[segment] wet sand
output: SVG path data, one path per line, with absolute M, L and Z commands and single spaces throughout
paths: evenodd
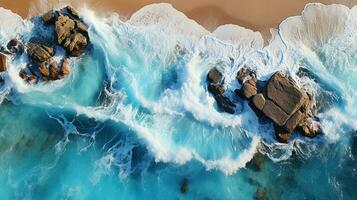
M 24 18 L 43 12 L 47 9 L 70 3 L 75 6 L 81 6 L 85 5 L 95 10 L 100 15 L 105 15 L 115 11 L 123 18 L 129 18 L 131 14 L 138 10 L 142 7 L 149 4 L 154 3 L 166 2 L 172 4 L 176 9 L 185 13 L 188 17 L 193 19 L 202 25 L 207 29 L 211 31 L 220 25 L 225 24 L 236 24 L 253 30 L 262 32 L 266 38 L 269 34 L 269 28 L 276 28 L 281 21 L 290 16 L 299 15 L 303 9 L 306 3 L 314 2 L 318 2 L 326 4 L 338 3 L 346 5 L 350 7 L 357 5 L 357 0 L 321 0 L 317 1 L 305 0 L 219 0 L 196 0 L 192 1 L 182 0 L 168 0 L 166 1 L 152 0 L 65 0 L 0 0 L 0 6 L 11 10 Z

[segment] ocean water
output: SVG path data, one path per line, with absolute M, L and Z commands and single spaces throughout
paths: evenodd
M 211 33 L 168 4 L 151 4 L 139 10 L 127 21 L 121 21 L 115 13 L 106 18 L 96 16 L 93 11 L 86 8 L 80 10 L 81 15 L 90 28 L 91 47 L 81 58 L 70 60 L 73 71 L 70 76 L 62 80 L 34 85 L 27 85 L 18 76 L 19 70 L 26 65 L 26 56 L 15 57 L 9 61 L 8 71 L 1 74 L 3 81 L 0 87 L 0 199 L 245 199 L 254 199 L 257 188 L 265 188 L 267 199 L 357 199 L 357 6 L 351 9 L 341 5 L 308 4 L 300 16 L 290 17 L 283 21 L 278 28 L 270 30 L 273 37 L 265 47 L 261 34 L 235 25 L 224 25 Z M 241 86 L 235 80 L 236 72 L 244 66 L 254 69 L 260 79 L 267 80 L 276 70 L 281 70 L 295 79 L 301 87 L 313 94 L 316 113 L 320 120 L 323 134 L 311 139 L 294 134 L 288 144 L 277 143 L 273 136 L 273 126 L 270 122 L 259 120 L 247 104 L 232 95 L 231 91 Z M 0 43 L 4 44 L 16 35 L 21 35 L 24 42 L 39 34 L 52 35 L 41 25 L 39 16 L 25 21 L 11 11 L 0 8 Z M 212 96 L 208 93 L 205 82 L 207 72 L 213 67 L 219 68 L 224 75 L 227 92 L 238 105 L 234 115 L 220 112 Z M 258 171 L 248 168 L 247 164 L 258 151 L 264 155 L 264 170 Z

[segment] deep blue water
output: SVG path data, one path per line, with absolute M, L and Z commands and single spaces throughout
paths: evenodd
M 11 59 L 8 71 L 0 75 L 5 79 L 1 84 L 0 97 L 0 199 L 254 199 L 257 188 L 265 188 L 268 199 L 357 199 L 357 78 L 357 8 L 350 9 L 339 5 L 326 6 L 319 4 L 308 4 L 301 17 L 287 18 L 273 33 L 273 38 L 267 46 L 263 46 L 261 35 L 234 25 L 221 26 L 212 34 L 167 4 L 159 4 L 146 7 L 136 13 L 126 22 L 120 21 L 117 15 L 106 18 L 97 17 L 91 10 L 81 9 L 81 15 L 90 27 L 89 32 L 92 44 L 87 53 L 78 59 L 71 59 L 72 75 L 62 80 L 34 85 L 26 85 L 17 75 L 19 70 L 26 65 L 26 55 Z M 276 70 L 281 70 L 293 77 L 299 85 L 314 95 L 317 114 L 321 121 L 323 135 L 310 139 L 294 134 L 288 145 L 275 142 L 272 123 L 258 119 L 248 105 L 236 98 L 237 108 L 235 115 L 219 112 L 213 98 L 207 91 L 205 81 L 208 70 L 214 66 L 219 68 L 225 76 L 225 86 L 232 91 L 241 86 L 234 80 L 236 72 L 245 65 L 256 71 L 260 79 L 268 79 Z M 16 35 L 21 35 L 24 42 L 38 34 L 52 34 L 43 30 L 38 17 L 23 21 L 7 10 L 0 10 L 0 43 L 4 44 Z M 246 165 L 257 151 L 264 155 L 264 167 L 262 171 L 253 170 Z M 182 193 L 183 184 L 187 191 Z

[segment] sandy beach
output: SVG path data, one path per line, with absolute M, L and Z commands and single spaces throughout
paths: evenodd
M 193 19 L 202 25 L 207 29 L 211 31 L 220 25 L 225 24 L 237 24 L 244 27 L 249 28 L 255 31 L 260 31 L 265 37 L 269 35 L 269 29 L 274 28 L 283 20 L 290 16 L 298 15 L 307 3 L 316 2 L 327 4 L 339 3 L 351 7 L 357 4 L 357 0 L 321 0 L 317 1 L 305 0 L 272 0 L 268 1 L 264 0 L 223 0 L 219 1 L 213 0 L 197 0 L 188 2 L 180 0 L 137 0 L 133 1 L 123 0 L 82 0 L 78 1 L 70 0 L 30 0 L 26 1 L 20 0 L 0 0 L 0 6 L 9 9 L 25 18 L 45 11 L 51 8 L 66 4 L 71 4 L 78 7 L 84 5 L 94 9 L 100 15 L 104 15 L 113 12 L 117 12 L 123 18 L 129 18 L 131 14 L 148 4 L 164 2 L 170 3 L 177 9 L 185 13 L 188 17 Z

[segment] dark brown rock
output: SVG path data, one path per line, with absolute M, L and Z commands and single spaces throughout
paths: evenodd
M 67 59 L 64 59 L 62 65 L 61 70 L 61 74 L 64 76 L 66 76 L 70 74 L 70 67 L 69 63 Z
M 53 48 L 47 47 L 48 46 L 32 43 L 30 43 L 26 46 L 28 47 L 27 52 L 30 57 L 35 60 L 39 62 L 44 62 L 48 60 L 52 57 L 53 57 L 55 53 Z
M 27 74 L 25 70 L 23 69 L 21 69 L 19 73 L 19 77 L 21 78 L 25 81 L 30 84 L 36 84 L 38 80 L 37 77 L 31 74 Z
M 252 159 L 252 160 L 247 163 L 247 167 L 253 170 L 258 171 L 262 171 L 264 168 L 265 163 L 264 160 L 264 155 L 262 153 L 258 152 L 256 153 L 255 153 Z
M 36 84 L 38 80 L 36 76 L 32 75 L 28 75 L 26 81 L 28 82 L 26 83 L 32 84 Z
M 189 190 L 189 182 L 187 178 L 184 178 L 181 183 L 180 190 L 181 193 L 184 194 L 188 192 Z
M 10 40 L 7 44 L 7 48 L 10 54 L 21 53 L 25 52 L 24 51 L 24 47 L 23 45 L 18 38 L 14 38 Z
M 216 84 L 209 84 L 208 86 L 208 90 L 211 94 L 216 95 L 220 95 L 224 93 L 225 91 L 224 87 L 222 85 Z
M 245 82 L 243 85 L 241 90 L 242 94 L 243 97 L 249 99 L 253 96 L 257 94 L 257 90 L 256 86 L 253 85 L 248 82 Z
M 69 54 L 74 57 L 79 57 L 85 50 L 88 44 L 87 38 L 82 34 L 80 33 L 74 33 L 76 34 L 72 34 L 71 38 L 65 42 L 64 46 Z M 69 43 L 67 42 L 70 41 Z
M 19 40 L 16 38 L 14 38 L 10 40 L 7 45 L 7 48 L 15 47 L 19 44 Z
M 274 125 L 276 140 L 279 142 L 284 143 L 288 143 L 289 138 L 291 133 L 287 132 L 285 129 L 280 127 L 276 125 Z
M 303 116 L 303 114 L 299 111 L 298 111 L 294 113 L 288 120 L 284 126 L 285 130 L 290 133 L 297 127 L 301 120 Z
M 267 94 L 268 98 L 272 100 L 274 102 L 283 110 L 289 115 L 296 112 L 304 103 L 306 100 L 305 96 L 303 91 L 299 89 L 295 83 L 284 76 L 285 75 L 281 72 L 276 72 L 269 81 L 268 83 L 267 90 Z
M 41 63 L 39 67 L 39 71 L 45 80 L 49 80 L 48 79 L 50 75 L 49 69 L 47 68 L 46 63 L 42 62 L 44 63 Z
M 21 69 L 19 73 L 19 77 L 23 79 L 27 78 L 26 77 L 26 71 L 25 73 L 24 69 Z
M 50 79 L 53 80 L 58 80 L 59 78 L 59 74 L 56 62 L 52 62 L 50 65 L 49 69 L 50 73 Z
M 259 110 L 262 111 L 264 107 L 265 103 L 265 96 L 264 98 L 263 94 L 259 93 L 261 94 L 254 95 L 252 101 L 253 101 L 253 105 Z
M 7 70 L 7 56 L 5 54 L 1 53 L 0 54 L 0 72 L 3 72 Z
M 216 68 L 212 68 L 208 73 L 207 78 L 208 82 L 215 84 L 220 84 L 222 81 L 223 77 L 221 73 L 222 72 L 219 72 Z
M 263 110 L 263 113 L 269 118 L 276 124 L 279 126 L 283 126 L 285 124 L 289 117 L 282 109 L 273 102 L 270 100 L 266 100 Z
M 215 98 L 218 105 L 221 110 L 228 113 L 233 114 L 235 113 L 235 109 L 236 105 L 227 97 L 223 95 L 216 95 Z

